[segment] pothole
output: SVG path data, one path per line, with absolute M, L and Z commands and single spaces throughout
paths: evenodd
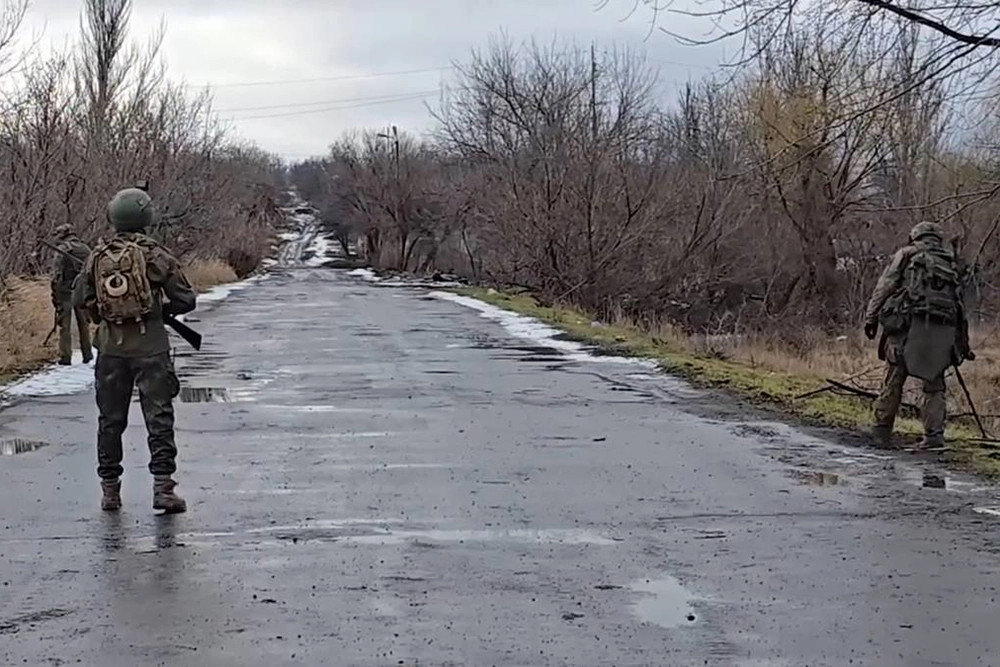
M 182 387 L 179 394 L 178 399 L 184 403 L 199 403 L 230 402 L 228 390 L 223 388 L 199 387 Z
M 16 439 L 0 440 L 0 455 L 8 456 L 31 452 L 39 449 L 48 445 L 47 442 L 15 438 Z

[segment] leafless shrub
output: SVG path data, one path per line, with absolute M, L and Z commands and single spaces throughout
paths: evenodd
M 250 273 L 268 250 L 269 238 L 280 217 L 276 196 L 283 167 L 273 156 L 229 140 L 223 127 L 208 121 L 210 100 L 207 94 L 191 98 L 182 88 L 167 81 L 159 53 L 162 29 L 143 47 L 130 43 L 127 32 L 131 0 L 86 0 L 82 17 L 80 45 L 70 52 L 45 58 L 34 56 L 23 61 L 0 117 L 0 237 L 0 278 L 14 274 L 34 274 L 46 269 L 49 254 L 37 244 L 59 224 L 69 223 L 90 243 L 109 231 L 104 206 L 116 190 L 146 179 L 160 215 L 153 233 L 185 259 L 220 259 L 231 262 L 238 275 Z M 14 58 L 6 54 L 22 15 L 9 6 L 0 16 L 0 77 Z

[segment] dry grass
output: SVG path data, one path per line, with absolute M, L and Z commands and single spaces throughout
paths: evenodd
M 216 259 L 208 260 L 194 260 L 186 264 L 183 268 L 184 273 L 197 292 L 203 292 L 218 285 L 233 282 L 238 279 L 235 271 L 229 264 L 222 260 Z
M 48 278 L 21 278 L 15 277 L 8 280 L 8 288 L 0 297 L 0 384 L 18 375 L 35 369 L 55 359 L 58 354 L 58 333 L 54 334 L 47 345 L 42 345 L 53 324 L 54 311 L 51 305 Z M 184 266 L 185 273 L 197 291 L 202 292 L 220 284 L 232 282 L 237 279 L 235 272 L 227 263 L 219 260 L 198 260 Z
M 725 388 L 756 403 L 781 411 L 808 423 L 858 430 L 869 429 L 873 418 L 870 399 L 814 391 L 824 386 L 827 378 L 841 381 L 851 378 L 850 384 L 877 392 L 884 370 L 877 358 L 875 344 L 855 335 L 835 339 L 814 335 L 809 342 L 794 349 L 782 341 L 732 337 L 688 337 L 668 326 L 656 326 L 619 319 L 607 324 L 595 323 L 586 313 L 567 307 L 539 305 L 531 296 L 506 294 L 478 288 L 457 290 L 493 304 L 543 320 L 567 332 L 572 337 L 621 353 L 657 359 L 666 371 L 684 376 L 699 385 Z M 948 456 L 952 462 L 989 475 L 1000 475 L 1000 452 L 973 440 L 980 434 L 967 414 L 967 401 L 953 377 L 949 381 L 949 436 L 955 443 Z M 961 370 L 981 414 L 1000 413 L 1000 346 L 996 345 L 1000 336 L 980 330 L 972 335 L 978 360 L 964 364 Z M 897 421 L 897 431 L 914 438 L 923 430 L 912 414 Z M 919 406 L 921 390 L 918 380 L 911 380 L 904 400 Z M 1000 434 L 1000 416 L 987 418 L 987 429 Z
M 47 279 L 31 279 L 14 277 L 9 279 L 7 290 L 0 294 L 0 379 L 37 367 L 53 359 L 57 354 L 57 335 L 53 335 L 47 345 L 43 345 L 44 339 L 53 326 L 54 310 L 51 304 L 49 285 Z

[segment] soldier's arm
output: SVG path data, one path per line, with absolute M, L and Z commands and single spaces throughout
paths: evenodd
M 53 306 L 58 307 L 58 292 L 62 277 L 62 270 L 64 259 L 61 255 L 57 253 L 52 266 L 50 276 L 50 287 L 51 299 Z
M 80 274 L 74 283 L 73 294 L 73 302 L 75 307 L 82 307 L 87 313 L 92 322 L 98 323 L 100 319 L 97 307 L 97 297 L 93 274 L 93 253 L 88 257 Z
M 902 281 L 903 271 L 911 253 L 908 248 L 902 248 L 894 254 L 888 265 L 884 269 L 878 281 L 867 306 L 865 319 L 867 323 L 877 322 L 881 310 L 886 301 L 899 287 Z
M 163 304 L 163 311 L 165 315 L 180 315 L 193 311 L 196 306 L 196 293 L 184 273 L 178 261 L 170 255 L 164 252 L 160 254 L 160 267 L 162 271 L 161 282 L 163 293 L 167 300 Z

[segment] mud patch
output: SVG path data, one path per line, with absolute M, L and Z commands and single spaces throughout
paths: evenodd
M 8 620 L 0 621 L 0 635 L 5 634 L 13 634 L 19 632 L 23 626 L 32 626 L 45 621 L 63 617 L 71 613 L 73 611 L 57 608 L 25 614 Z
M 18 438 L 12 439 L 0 440 L 0 456 L 9 456 L 32 452 L 49 445 L 49 443 L 41 441 L 30 440 Z
M 788 474 L 794 479 L 805 485 L 820 486 L 835 486 L 844 483 L 838 474 L 821 471 L 807 470 L 792 470 Z
M 779 438 L 781 434 L 776 430 L 770 427 L 760 425 L 748 424 L 738 424 L 732 428 L 733 432 L 740 437 L 755 437 L 767 440 L 774 440 Z
M 697 621 L 697 617 L 689 603 L 695 599 L 674 577 L 666 576 L 655 580 L 645 580 L 629 587 L 633 591 L 646 594 L 643 598 L 634 603 L 633 608 L 634 613 L 642 622 L 656 625 L 666 628 L 673 628 L 691 625 Z
M 228 390 L 223 388 L 201 387 L 182 387 L 179 394 L 178 399 L 183 403 L 219 403 L 230 402 L 230 398 Z

